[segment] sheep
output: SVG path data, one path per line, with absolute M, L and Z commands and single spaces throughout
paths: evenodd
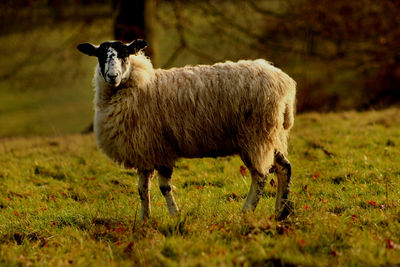
M 248 195 L 242 209 L 243 212 L 254 211 L 262 194 L 269 173 L 276 172 L 278 184 L 275 208 L 277 218 L 285 218 L 290 211 L 291 203 L 288 198 L 291 175 L 291 163 L 286 159 L 288 134 L 294 122 L 296 83 L 286 74 L 263 59 L 251 60 L 241 60 L 236 63 L 229 61 L 212 65 L 201 65 L 167 69 L 154 69 L 149 58 L 143 54 L 147 45 L 146 41 L 138 39 L 128 44 L 117 41 L 109 41 L 96 46 L 86 42 L 77 46 L 78 50 L 84 54 L 98 58 L 93 81 L 95 90 L 95 105 L 94 132 L 99 148 L 113 161 L 127 168 L 137 169 L 139 178 L 138 189 L 141 201 L 141 217 L 144 221 L 151 215 L 149 190 L 154 169 L 159 173 L 159 187 L 165 199 L 171 217 L 180 213 L 173 195 L 171 178 L 175 162 L 180 158 L 220 157 L 238 154 L 251 174 L 252 181 Z

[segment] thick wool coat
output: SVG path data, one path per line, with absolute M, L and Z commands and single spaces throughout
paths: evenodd
M 161 166 L 172 167 L 178 158 L 213 157 L 239 154 L 246 165 L 250 165 L 261 173 L 267 173 L 273 162 L 274 151 L 287 152 L 288 133 L 293 124 L 294 119 L 296 84 L 288 75 L 264 60 L 243 60 L 236 63 L 230 62 L 168 69 L 154 69 L 149 59 L 141 54 L 129 56 L 131 66 L 130 77 L 117 88 L 110 87 L 104 80 L 97 66 L 94 80 L 95 92 L 95 111 L 94 130 L 99 147 L 113 160 L 129 168 L 136 168 L 140 170 L 150 170 Z

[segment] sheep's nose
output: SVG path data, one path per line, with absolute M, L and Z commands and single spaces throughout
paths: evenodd
M 116 79 L 118 75 L 116 74 L 107 74 L 107 75 L 109 79 L 114 81 Z

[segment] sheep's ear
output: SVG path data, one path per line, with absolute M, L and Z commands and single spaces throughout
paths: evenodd
M 140 39 L 136 39 L 127 46 L 128 48 L 128 53 L 131 54 L 135 54 L 140 51 L 145 49 L 147 46 L 147 42 L 144 40 Z
M 90 56 L 97 56 L 97 47 L 89 43 L 81 43 L 83 44 L 79 44 L 77 47 L 78 50 L 83 53 Z

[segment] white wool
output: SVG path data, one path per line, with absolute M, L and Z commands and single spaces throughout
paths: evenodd
M 142 54 L 130 56 L 131 69 L 130 78 L 117 88 L 110 87 L 104 80 L 98 69 L 95 73 L 94 81 L 95 91 L 95 111 L 94 130 L 99 147 L 113 160 L 127 167 L 148 170 L 161 166 L 173 167 L 176 160 L 181 157 L 221 156 L 239 154 L 245 162 L 259 172 L 266 174 L 273 163 L 273 154 L 275 150 L 286 153 L 288 133 L 293 124 L 296 84 L 288 75 L 264 60 L 242 60 L 236 63 L 230 62 L 207 65 L 191 66 L 166 70 L 153 68 L 151 61 Z

